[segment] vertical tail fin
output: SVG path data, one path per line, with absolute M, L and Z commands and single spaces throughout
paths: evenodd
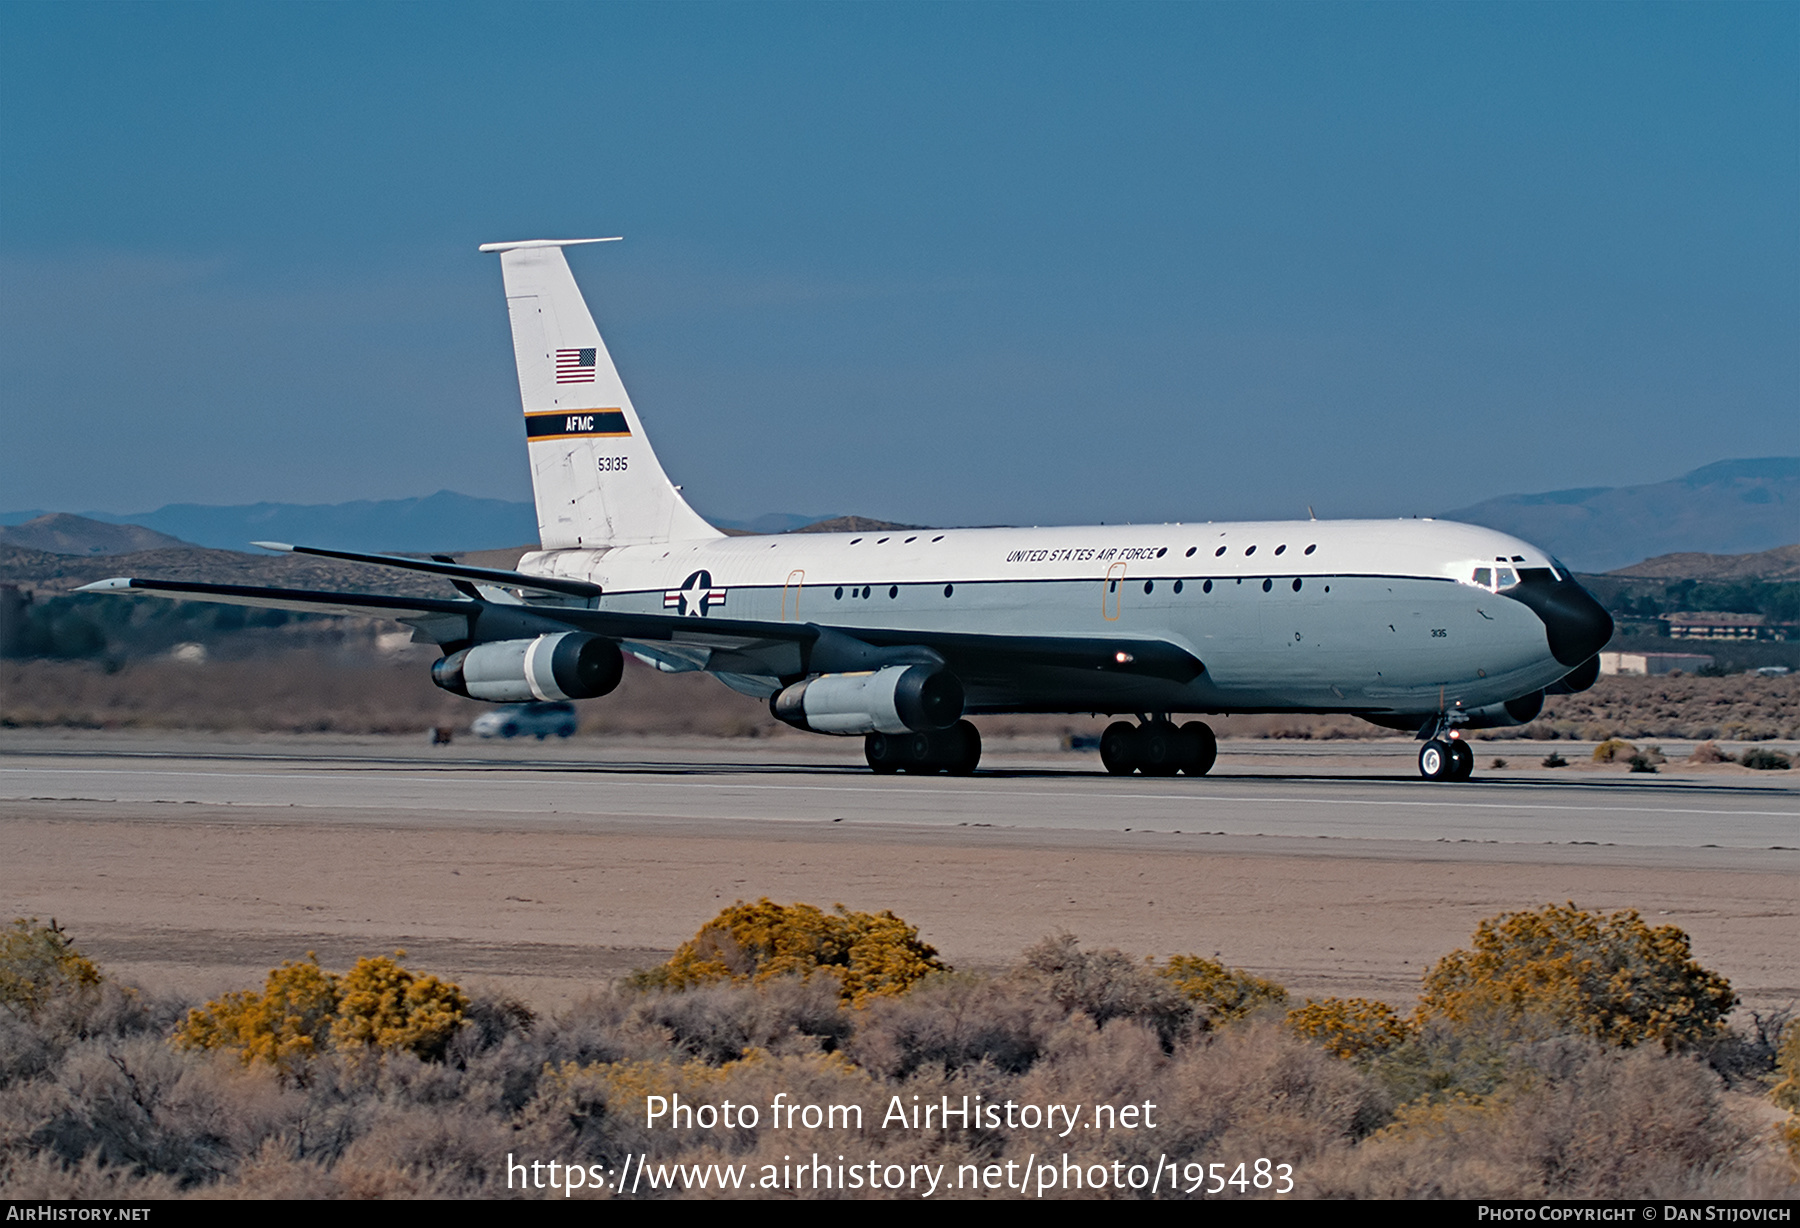
M 480 250 L 500 253 L 526 429 L 542 547 L 547 550 L 713 538 L 722 535 L 692 510 L 667 478 L 649 442 L 561 250 L 563 246 L 605 240 L 538 240 L 483 245 Z

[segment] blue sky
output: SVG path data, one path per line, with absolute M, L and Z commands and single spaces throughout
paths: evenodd
M 1500 493 L 1661 480 L 1717 458 L 1800 453 L 1800 5 L 1785 4 L 635 5 L 39 4 L 0 5 L 0 506 L 137 511 L 172 502 L 329 502 L 456 490 L 487 497 L 530 497 L 497 264 L 476 243 L 544 235 L 624 234 L 627 242 L 572 253 L 572 262 L 665 464 L 703 512 L 846 511 L 927 523 L 1021 523 L 1434 513 Z

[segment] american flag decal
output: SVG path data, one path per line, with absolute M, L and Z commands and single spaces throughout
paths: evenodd
M 555 351 L 556 384 L 591 383 L 595 381 L 597 348 L 577 348 L 573 349 L 559 349 Z

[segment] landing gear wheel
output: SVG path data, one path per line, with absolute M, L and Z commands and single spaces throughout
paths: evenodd
M 899 770 L 900 760 L 896 752 L 897 739 L 881 733 L 871 733 L 865 736 L 865 758 L 870 768 L 877 774 L 893 774 Z
M 1152 720 L 1138 730 L 1136 736 L 1139 768 L 1146 777 L 1167 777 L 1176 775 L 1180 771 L 1184 757 L 1180 733 L 1172 723 L 1166 720 Z
M 1470 780 L 1474 766 L 1474 756 L 1471 748 L 1462 740 L 1454 740 L 1449 743 L 1449 752 L 1451 763 L 1449 779 L 1455 781 L 1465 781 Z
M 945 733 L 945 740 L 949 745 L 950 754 L 945 768 L 951 776 L 967 776 L 974 772 L 979 762 L 982 750 L 980 734 L 976 727 L 968 720 L 962 720 Z
M 1183 725 L 1178 732 L 1183 753 L 1180 770 L 1191 776 L 1197 777 L 1206 775 L 1215 764 L 1217 756 L 1217 741 L 1213 730 L 1205 722 L 1193 721 Z
M 898 735 L 891 740 L 898 749 L 898 758 L 900 770 L 912 773 L 934 773 L 939 769 L 933 761 L 933 740 L 928 734 L 916 733 L 908 735 Z
M 901 771 L 926 775 L 946 771 L 953 775 L 971 775 L 979 762 L 982 747 L 979 732 L 971 722 L 964 720 L 946 730 L 897 734 L 872 733 L 865 735 L 865 759 L 876 774 L 891 774 Z
M 1419 767 L 1421 775 L 1427 780 L 1440 781 L 1453 779 L 1453 758 L 1450 746 L 1434 737 L 1427 741 L 1421 749 L 1419 756 Z
M 1108 773 L 1115 775 L 1130 775 L 1138 766 L 1137 743 L 1137 730 L 1130 722 L 1114 722 L 1103 732 L 1100 743 L 1100 753 L 1103 765 Z

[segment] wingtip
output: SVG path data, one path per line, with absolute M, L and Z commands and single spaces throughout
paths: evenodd
M 248 544 L 256 547 L 272 551 L 287 553 L 295 552 L 296 548 L 293 544 L 267 541 L 253 541 Z
M 126 590 L 133 587 L 133 579 L 125 577 L 115 577 L 93 582 L 77 588 L 74 592 L 105 592 Z

